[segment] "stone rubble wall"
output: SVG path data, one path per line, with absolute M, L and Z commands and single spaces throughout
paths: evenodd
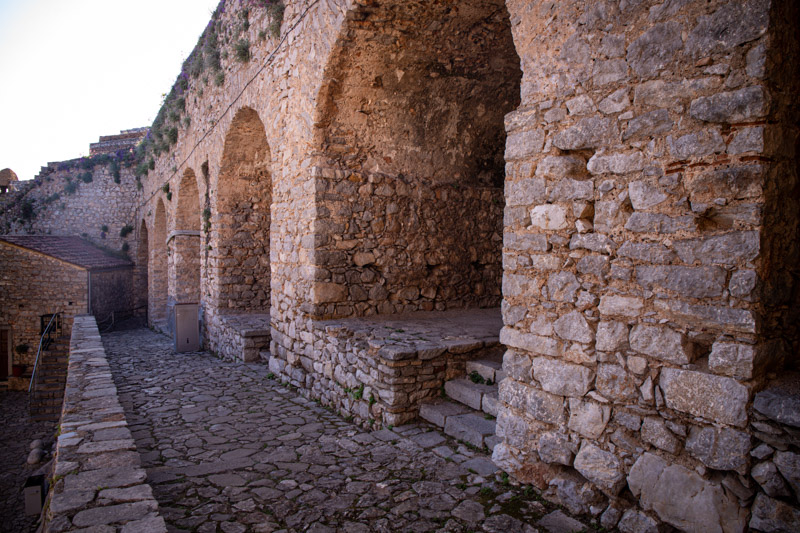
M 70 346 L 69 366 L 60 427 L 54 461 L 54 473 L 43 530 L 49 533 L 92 530 L 127 532 L 145 531 L 155 533 L 166 532 L 167 528 L 149 485 L 121 406 L 95 320 L 90 316 L 77 316 L 75 320 Z
M 242 315 L 217 315 L 207 312 L 205 330 L 212 332 L 212 336 L 206 339 L 210 350 L 226 361 L 256 362 L 261 360 L 260 352 L 269 350 L 271 337 L 269 324 L 270 320 L 269 315 L 260 314 Z
M 758 487 L 753 481 L 751 452 L 757 445 L 749 428 L 752 397 L 784 364 L 787 348 L 766 319 L 780 305 L 761 289 L 779 271 L 794 267 L 774 248 L 797 235 L 797 210 L 776 205 L 768 193 L 772 179 L 797 179 L 781 167 L 781 118 L 773 114 L 781 95 L 772 91 L 772 35 L 781 24 L 776 2 L 754 0 L 746 2 L 622 2 L 618 5 L 581 3 L 509 2 L 517 47 L 523 62 L 522 105 L 505 119 L 508 132 L 503 296 L 506 381 L 501 384 L 496 463 L 522 480 L 532 481 L 574 511 L 601 515 L 603 527 L 640 532 L 664 522 L 685 531 L 743 530 Z M 785 223 L 767 228 L 765 214 L 776 207 Z
M 26 343 L 30 349 L 24 355 L 12 350 L 12 363 L 33 366 L 40 339 L 40 315 L 62 312 L 62 331 L 64 335 L 70 335 L 74 316 L 88 312 L 88 272 L 84 269 L 40 253 L 5 243 L 0 245 L 0 292 L 0 324 L 11 327 L 13 347 Z
M 133 299 L 133 268 L 124 268 L 107 271 L 96 271 L 91 273 L 91 310 L 93 315 L 105 323 L 111 318 L 112 312 L 116 320 L 131 315 L 134 306 Z
M 326 405 L 371 426 L 400 425 L 417 419 L 421 403 L 440 397 L 445 381 L 465 375 L 467 362 L 500 347 L 496 337 L 481 339 L 472 337 L 433 341 L 421 340 L 417 332 L 396 332 L 388 338 L 377 337 L 368 331 L 359 330 L 345 320 L 316 322 L 313 334 L 313 348 L 300 355 L 283 350 L 281 338 L 273 339 L 269 368 L 276 376 L 301 389 Z
M 317 308 L 314 314 L 320 318 L 345 317 L 478 307 L 498 307 L 501 300 L 502 190 L 496 188 L 453 185 L 437 185 L 421 180 L 373 173 L 368 175 L 319 169 L 317 185 L 319 210 L 332 214 L 319 220 L 328 234 L 328 244 L 318 246 L 315 251 L 318 266 L 313 296 Z
M 124 237 L 120 234 L 125 225 L 135 229 L 137 207 L 142 203 L 141 195 L 137 188 L 133 168 L 120 165 L 120 183 L 115 182 L 109 165 L 98 165 L 89 170 L 81 168 L 81 159 L 60 163 L 52 163 L 35 178 L 34 183 L 26 193 L 15 200 L 16 206 L 25 201 L 31 201 L 36 215 L 28 222 L 20 220 L 15 210 L 7 208 L 0 217 L 0 231 L 7 234 L 80 235 L 99 246 L 120 252 L 126 243 L 129 257 L 136 257 L 137 238 L 133 230 Z M 92 180 L 86 184 L 79 176 L 87 173 L 91 174 Z M 77 188 L 71 195 L 66 191 L 70 183 Z

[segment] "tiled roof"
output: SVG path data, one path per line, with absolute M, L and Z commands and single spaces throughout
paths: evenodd
M 0 241 L 33 250 L 90 270 L 109 269 L 134 266 L 131 261 L 113 255 L 97 247 L 83 238 L 72 236 L 32 236 L 0 235 Z

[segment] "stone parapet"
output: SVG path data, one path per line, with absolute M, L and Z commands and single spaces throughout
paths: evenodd
M 208 333 L 210 346 L 221 358 L 227 361 L 253 362 L 258 361 L 260 357 L 259 352 L 268 350 L 271 338 L 270 331 L 270 314 L 240 314 L 219 316 L 211 318 Z
M 291 341 L 273 330 L 272 354 L 270 370 L 293 385 L 306 390 L 325 405 L 329 405 L 362 422 L 395 425 L 404 424 L 418 417 L 420 404 L 441 396 L 445 382 L 465 373 L 467 362 L 500 348 L 498 336 L 500 316 L 496 309 L 424 312 L 401 315 L 315 322 L 309 349 L 300 355 L 285 348 Z
M 60 429 L 54 461 L 54 474 L 43 531 L 55 533 L 84 530 L 166 532 L 166 526 L 146 478 L 115 387 L 95 320 L 90 316 L 83 315 L 75 318 L 70 345 L 70 359 Z

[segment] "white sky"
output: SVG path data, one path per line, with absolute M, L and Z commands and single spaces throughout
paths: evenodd
M 89 145 L 103 135 L 116 134 L 119 130 L 150 125 L 159 109 L 162 95 L 168 92 L 179 73 L 182 64 L 206 26 L 219 0 L 138 0 L 133 2 L 117 0 L 0 0 L 0 169 L 10 167 L 22 179 L 32 179 L 46 163 L 88 155 Z

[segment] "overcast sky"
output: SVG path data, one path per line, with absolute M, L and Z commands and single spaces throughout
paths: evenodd
M 134 2 L 115 0 L 0 0 L 0 169 L 10 167 L 22 179 L 32 179 L 46 163 L 88 155 L 89 143 L 96 142 L 101 135 L 116 134 L 119 130 L 150 125 L 158 111 L 163 93 L 168 92 L 180 71 L 181 64 L 191 51 L 220 0 L 138 0 Z

